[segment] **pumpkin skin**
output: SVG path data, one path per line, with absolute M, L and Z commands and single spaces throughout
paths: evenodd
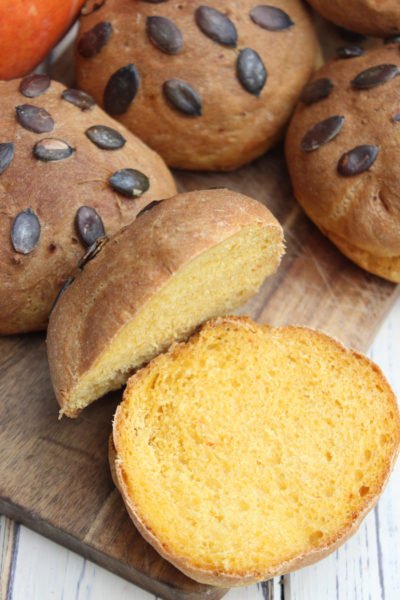
M 0 79 L 6 80 L 24 76 L 37 66 L 46 56 L 66 31 L 77 15 L 85 0 L 0 0 Z

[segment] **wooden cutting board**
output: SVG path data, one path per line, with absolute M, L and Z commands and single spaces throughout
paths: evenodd
M 0 338 L 0 511 L 165 599 L 200 600 L 220 598 L 226 591 L 195 583 L 164 561 L 141 537 L 134 528 L 111 481 L 107 460 L 107 444 L 113 412 L 122 394 L 116 393 L 92 405 L 77 420 L 57 419 L 58 410 L 49 380 L 44 335 L 33 334 L 24 336 Z M 249 314 L 259 321 L 274 324 L 302 324 L 321 328 L 357 349 L 367 350 L 380 323 L 397 296 L 399 288 L 360 270 L 341 255 L 307 219 L 293 199 L 281 148 L 233 174 L 176 173 L 181 190 L 225 186 L 254 197 L 268 206 L 285 227 L 287 252 L 278 273 L 266 281 L 260 293 L 240 312 Z

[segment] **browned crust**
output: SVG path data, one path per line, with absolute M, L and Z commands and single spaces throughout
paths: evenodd
M 308 0 L 310 4 L 326 18 L 341 26 L 353 31 L 366 35 L 377 36 L 387 36 L 395 34 L 400 31 L 400 6 L 398 0 L 381 0 L 373 2 L 370 0 L 351 0 L 351 2 L 344 0 Z
M 319 561 L 333 552 L 355 533 L 370 510 L 374 507 L 385 487 L 398 455 L 400 440 L 400 416 L 395 396 L 380 368 L 364 355 L 347 348 L 335 339 L 320 331 L 298 326 L 290 326 L 279 328 L 290 332 L 300 330 L 309 332 L 313 336 L 317 336 L 333 344 L 342 352 L 368 364 L 377 373 L 382 385 L 387 391 L 389 400 L 392 404 L 398 423 L 396 445 L 392 454 L 388 459 L 385 471 L 381 474 L 378 494 L 366 500 L 357 514 L 353 514 L 347 525 L 322 547 L 316 547 L 308 552 L 284 562 L 269 570 L 244 573 L 240 572 L 220 572 L 211 565 L 209 569 L 200 568 L 184 557 L 174 555 L 164 543 L 155 535 L 130 496 L 122 463 L 118 456 L 118 451 L 120 444 L 119 432 L 123 403 L 118 406 L 114 419 L 112 435 L 109 444 L 109 459 L 114 481 L 121 494 L 130 517 L 142 536 L 167 560 L 188 576 L 201 583 L 222 587 L 230 587 L 247 585 L 288 573 Z M 266 325 L 255 324 L 250 318 L 230 316 L 212 320 L 203 325 L 202 329 L 227 325 L 232 325 L 238 328 L 271 327 Z M 129 380 L 126 393 L 135 388 L 141 378 L 147 375 L 162 357 L 162 355 L 153 360 Z M 187 341 L 175 344 L 168 353 L 175 357 L 180 353 L 185 345 L 195 345 L 201 330 Z
M 307 8 L 298 0 L 275 0 L 274 5 L 288 13 L 296 25 L 284 31 L 273 32 L 260 28 L 248 16 L 254 5 L 254 0 L 243 0 L 239 3 L 222 0 L 207 3 L 228 15 L 236 25 L 239 35 L 238 48 L 228 48 L 216 43 L 203 34 L 195 24 L 194 12 L 203 2 L 193 0 L 180 4 L 170 2 L 158 3 L 134 2 L 130 0 L 108 0 L 101 9 L 92 15 L 81 19 L 79 37 L 101 21 L 111 22 L 114 29 L 109 41 L 99 54 L 89 59 L 77 55 L 77 79 L 79 87 L 93 94 L 101 105 L 108 79 L 116 70 L 128 63 L 135 63 L 142 78 L 139 90 L 129 110 L 117 118 L 163 156 L 169 165 L 178 168 L 202 170 L 232 170 L 258 157 L 275 144 L 282 135 L 302 88 L 314 71 L 317 48 L 316 37 Z M 242 88 L 235 74 L 238 49 L 253 48 L 262 58 L 268 72 L 268 81 L 258 98 Z M 197 89 L 203 100 L 202 116 L 195 118 L 183 115 L 169 106 L 162 94 L 163 82 L 174 78 L 185 80 Z M 184 49 L 176 57 L 163 53 L 150 42 L 146 33 L 146 16 L 162 16 L 172 19 L 181 30 L 184 38 Z
M 400 54 L 398 45 L 392 45 L 373 50 L 360 57 L 349 60 L 336 60 L 327 64 L 315 75 L 315 79 L 329 78 L 335 86 L 329 97 L 310 106 L 300 102 L 290 124 L 286 139 L 286 156 L 296 198 L 313 221 L 348 257 L 367 270 L 395 282 L 400 282 L 400 171 L 397 167 L 400 144 L 399 139 L 400 125 L 391 118 L 400 111 L 398 100 L 400 89 L 400 78 L 396 77 L 382 85 L 366 90 L 352 89 L 350 82 L 365 69 L 382 64 L 394 64 L 400 68 Z M 345 177 L 338 174 L 337 167 L 340 157 L 353 148 L 365 144 L 372 144 L 379 148 L 377 159 L 368 171 L 352 177 Z M 301 140 L 310 128 L 327 118 L 336 115 L 345 116 L 343 128 L 336 138 L 312 152 L 306 152 L 301 149 Z
M 153 200 L 168 197 L 176 193 L 174 181 L 162 159 L 122 126 L 107 115 L 98 106 L 85 112 L 61 98 L 64 86 L 53 81 L 47 92 L 33 99 L 27 98 L 17 91 L 21 80 L 0 83 L 1 142 L 13 142 L 15 153 L 13 161 L 0 177 L 0 334 L 20 333 L 45 328 L 52 303 L 63 283 L 71 274 L 86 249 L 80 240 L 75 227 L 75 216 L 80 205 L 92 206 L 101 216 L 107 234 L 112 235 L 135 218 L 138 212 Z M 39 217 L 41 224 L 41 236 L 36 248 L 28 255 L 16 254 L 11 243 L 11 227 L 16 214 L 30 207 Z M 150 176 L 150 190 L 137 200 L 125 198 L 112 190 L 106 181 L 114 172 L 125 167 L 135 168 Z M 29 104 L 46 109 L 55 121 L 54 131 L 41 134 L 29 132 L 16 122 L 15 107 L 22 104 Z M 33 147 L 39 140 L 50 137 L 61 138 L 76 150 L 69 159 L 46 163 L 33 157 Z M 127 141 L 122 149 L 111 151 L 101 150 L 86 137 L 85 130 L 92 125 L 106 125 L 119 131 Z
M 271 243 L 276 248 L 275 259 L 277 268 L 283 250 L 282 239 L 282 228 L 266 207 L 252 199 L 231 191 L 219 189 L 186 193 L 175 196 L 144 214 L 140 218 L 114 237 L 94 260 L 89 263 L 59 300 L 50 318 L 47 342 L 50 370 L 56 396 L 64 414 L 74 418 L 78 414 L 68 407 L 75 383 L 90 367 L 123 326 L 136 315 L 143 305 L 180 269 L 197 256 L 232 236 L 247 226 L 258 225 L 270 229 Z

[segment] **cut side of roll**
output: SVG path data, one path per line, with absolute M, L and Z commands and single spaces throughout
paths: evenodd
M 281 226 L 262 204 L 245 196 L 226 190 L 208 190 L 181 194 L 158 204 L 110 240 L 96 257 L 86 265 L 57 303 L 51 317 L 48 332 L 48 355 L 53 385 L 63 414 L 73 417 L 94 400 L 124 384 L 133 371 L 170 346 L 174 341 L 186 338 L 201 323 L 210 318 L 231 311 L 246 302 L 259 288 L 265 277 L 277 270 L 283 251 L 283 235 Z
M 200 582 L 225 587 L 248 584 L 292 571 L 325 557 L 354 533 L 367 513 L 375 504 L 384 487 L 398 452 L 400 437 L 400 418 L 394 394 L 378 367 L 365 357 L 347 349 L 324 333 L 301 327 L 274 328 L 257 324 L 246 318 L 230 317 L 210 321 L 185 343 L 177 344 L 135 374 L 129 381 L 114 421 L 110 460 L 115 479 L 134 524 L 159 553 L 187 575 Z

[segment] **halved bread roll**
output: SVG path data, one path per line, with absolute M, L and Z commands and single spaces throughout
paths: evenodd
M 115 416 L 110 457 L 115 479 L 134 524 L 159 553 L 187 575 L 200 582 L 225 587 L 248 584 L 288 572 L 314 562 L 328 555 L 354 533 L 367 513 L 375 504 L 386 482 L 398 452 L 400 437 L 400 417 L 394 394 L 378 367 L 365 357 L 347 349 L 323 333 L 300 327 L 273 328 L 244 318 L 230 317 L 208 323 L 186 343 L 177 344 L 131 378 Z
M 62 413 L 74 418 L 86 406 L 104 394 L 123 385 L 134 370 L 167 348 L 172 342 L 185 338 L 201 323 L 211 317 L 223 314 L 241 305 L 258 290 L 265 277 L 277 269 L 283 250 L 283 235 L 281 227 L 266 207 L 251 198 L 222 189 L 185 193 L 164 201 L 147 212 L 109 241 L 95 259 L 90 261 L 59 300 L 51 316 L 48 332 L 48 354 L 52 379 Z

